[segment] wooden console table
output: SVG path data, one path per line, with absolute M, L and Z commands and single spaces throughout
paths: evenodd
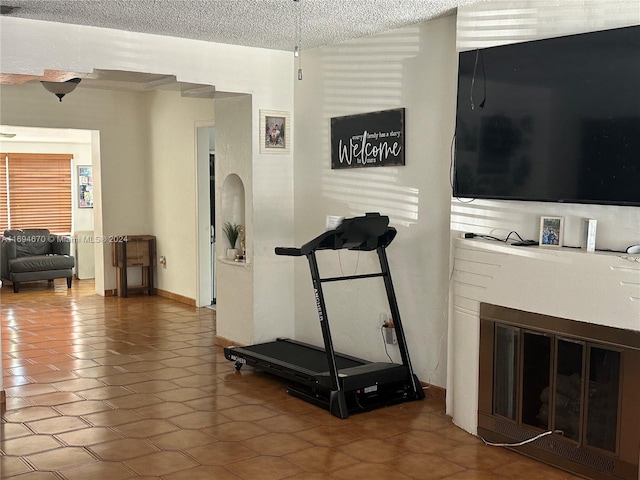
M 117 269 L 117 288 L 118 296 L 126 298 L 130 293 L 137 292 L 141 292 L 147 295 L 155 295 L 155 290 L 153 285 L 154 275 L 154 266 L 156 262 L 156 240 L 155 236 L 145 235 L 128 235 L 123 237 L 123 241 L 112 242 L 112 254 L 113 264 Z M 128 285 L 127 271 L 129 267 L 141 267 L 142 271 L 142 284 L 132 286 Z

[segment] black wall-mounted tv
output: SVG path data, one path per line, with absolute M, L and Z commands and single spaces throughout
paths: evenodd
M 459 61 L 453 190 L 453 197 L 583 203 L 640 206 L 640 26 L 629 27 L 460 52 Z

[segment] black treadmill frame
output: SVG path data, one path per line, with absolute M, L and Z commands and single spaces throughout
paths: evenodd
M 287 361 L 256 352 L 256 348 L 270 344 L 262 344 L 245 347 L 228 347 L 224 349 L 226 359 L 236 362 L 238 371 L 244 363 L 292 381 L 298 385 L 286 388 L 290 394 L 326 408 L 334 415 L 340 418 L 347 418 L 350 411 L 367 409 L 399 402 L 424 398 L 423 389 L 413 371 L 385 250 L 397 234 L 396 228 L 388 226 L 389 218 L 378 213 L 368 213 L 364 216 L 346 219 L 336 229 L 325 232 L 299 248 L 291 247 L 278 247 L 274 250 L 277 255 L 294 256 L 305 256 L 309 263 L 317 309 L 321 327 L 328 368 L 327 372 L 316 372 Z M 393 321 L 402 364 L 371 362 L 335 352 L 332 339 L 322 286 L 326 282 L 346 281 L 382 276 Z M 322 278 L 317 265 L 316 251 L 328 249 L 337 250 L 344 249 L 360 251 L 376 250 L 382 271 L 376 273 Z M 277 339 L 273 344 L 277 347 L 279 341 L 294 344 L 304 352 L 306 348 L 322 352 L 322 348 L 288 339 Z M 353 367 L 339 369 L 336 358 L 344 358 L 361 364 Z

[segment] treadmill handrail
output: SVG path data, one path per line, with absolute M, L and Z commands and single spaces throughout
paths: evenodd
M 292 247 L 276 247 L 275 250 L 276 255 L 291 256 L 302 256 L 301 250 L 300 248 Z
M 318 250 L 332 249 L 333 250 L 344 249 L 364 251 L 370 251 L 375 250 L 379 247 L 387 247 L 395 237 L 397 233 L 396 228 L 388 226 L 389 220 L 388 216 L 382 216 L 378 213 L 368 213 L 364 216 L 346 219 L 335 229 L 324 232 L 299 248 L 293 247 L 276 247 L 274 252 L 278 255 L 295 256 L 304 256 Z

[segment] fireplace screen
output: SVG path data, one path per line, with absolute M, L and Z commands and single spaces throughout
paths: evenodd
M 518 358 L 516 355 L 519 350 L 519 329 L 502 325 L 496 325 L 495 366 L 496 371 L 494 385 L 494 399 L 495 413 L 514 421 L 516 418 L 518 383 Z
M 549 422 L 541 414 L 543 410 L 543 398 L 549 394 L 551 354 L 551 338 L 547 335 L 523 330 L 522 374 L 522 423 L 545 430 L 549 430 Z
M 611 341 L 611 332 L 606 331 L 598 338 L 597 329 L 584 328 L 577 322 L 483 304 L 481 308 L 480 378 L 478 434 L 487 440 L 504 443 L 519 443 L 545 432 L 553 433 L 522 447 L 523 452 L 579 474 L 599 478 L 596 473 L 602 472 L 603 478 L 637 478 L 640 436 L 640 415 L 637 408 L 640 395 L 637 378 L 640 361 L 640 348 L 633 348 L 640 335 L 635 335 L 631 346 Z
M 588 407 L 586 417 L 586 444 L 595 447 L 614 452 L 616 451 L 619 396 L 620 392 L 619 385 L 621 358 L 620 352 L 604 348 L 590 347 L 588 395 Z
M 586 377 L 583 372 L 585 365 L 583 360 L 585 352 L 585 343 L 567 340 L 562 338 L 557 340 L 557 363 L 554 389 L 549 391 L 545 397 L 545 412 L 549 412 L 549 403 L 553 392 L 555 399 L 553 411 L 553 424 L 556 429 L 561 430 L 566 438 L 579 442 L 581 437 L 581 415 L 583 411 L 583 403 L 584 387 L 582 379 Z M 614 435 L 616 430 L 614 425 Z

